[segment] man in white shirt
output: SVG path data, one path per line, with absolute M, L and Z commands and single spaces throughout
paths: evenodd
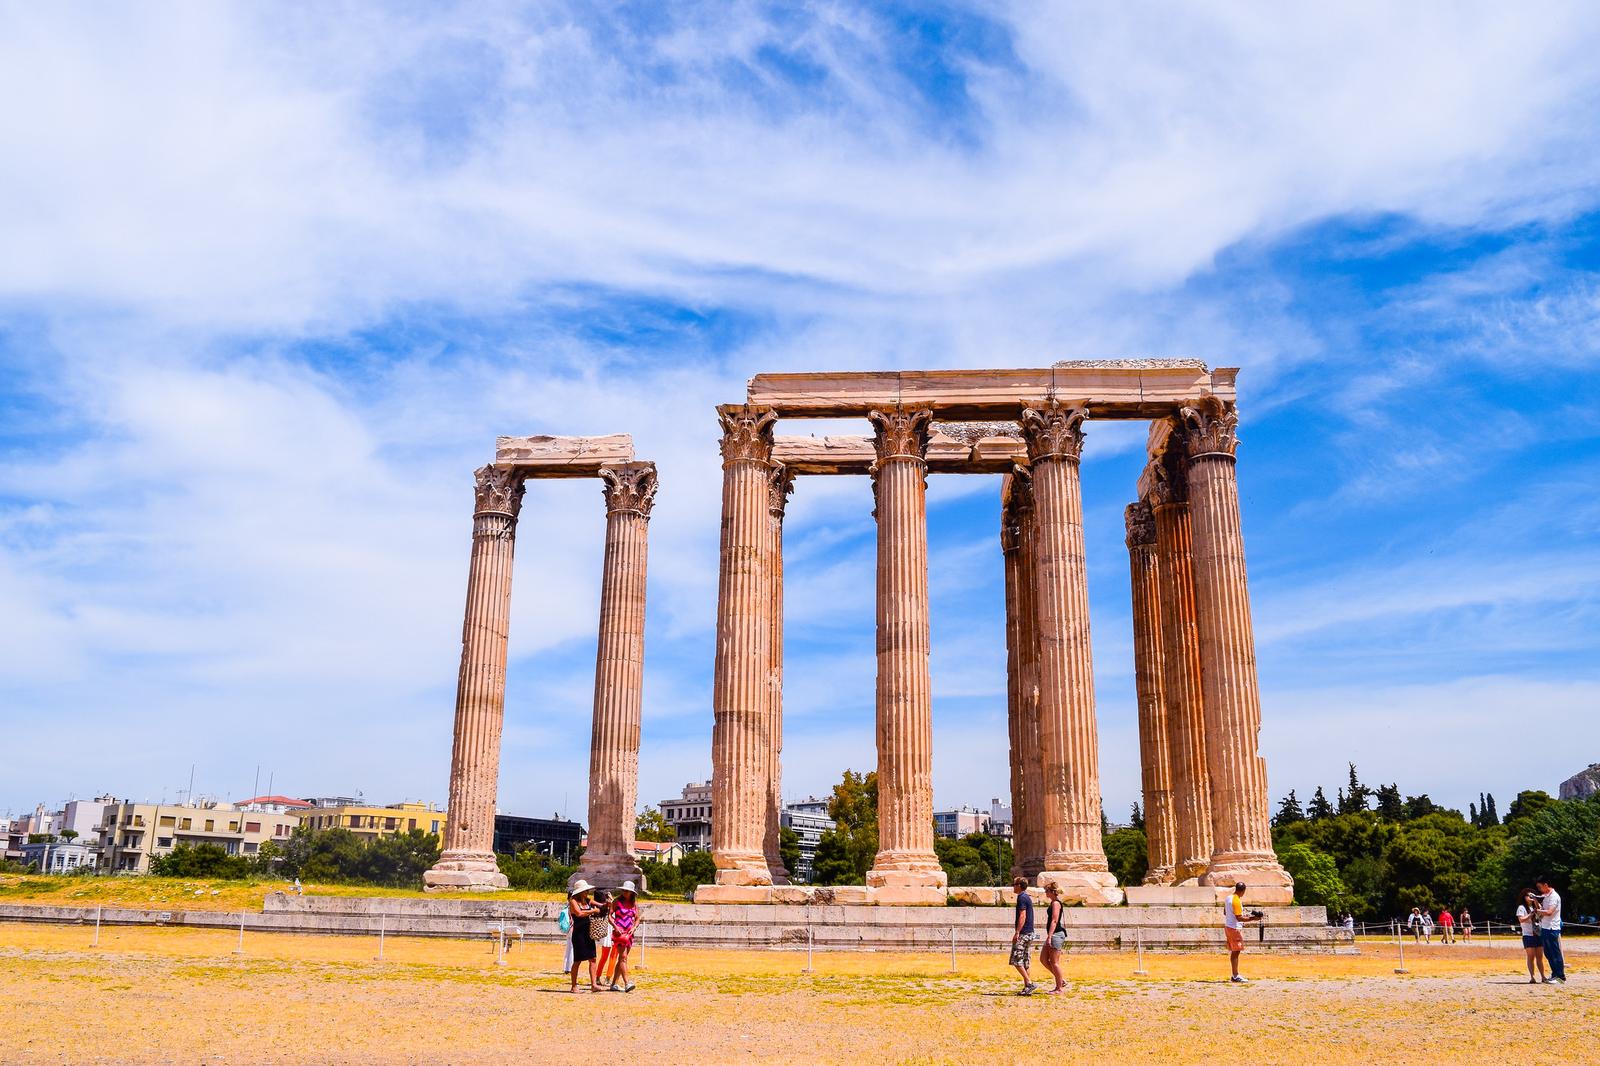
M 1546 875 L 1536 879 L 1535 886 L 1541 897 L 1538 903 L 1538 929 L 1545 957 L 1550 969 L 1550 983 L 1565 983 L 1564 962 L 1560 942 L 1561 926 L 1561 899 Z

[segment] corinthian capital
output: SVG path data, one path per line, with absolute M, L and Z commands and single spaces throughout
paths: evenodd
M 1190 457 L 1212 454 L 1234 456 L 1237 445 L 1237 430 L 1238 418 L 1235 405 L 1212 396 L 1206 396 L 1179 410 L 1179 421 L 1185 432 L 1185 443 Z
M 874 429 L 874 440 L 877 462 L 881 463 L 892 458 L 911 458 L 921 461 L 925 459 L 932 418 L 931 410 L 923 408 L 897 408 L 890 410 L 871 410 L 867 416 Z
M 773 442 L 773 425 L 778 417 L 771 409 L 746 405 L 726 405 L 718 408 L 719 420 L 723 430 L 721 452 L 725 463 L 740 460 L 769 461 Z
M 787 500 L 794 487 L 794 475 L 792 470 L 783 463 L 773 462 L 768 472 L 768 502 L 770 515 L 781 518 L 785 514 Z
M 602 481 L 607 513 L 632 512 L 649 519 L 658 485 L 657 471 L 654 462 L 633 462 L 602 467 L 598 473 Z
M 1179 445 L 1151 458 L 1148 469 L 1149 477 L 1141 484 L 1148 484 L 1147 500 L 1154 509 L 1187 502 L 1188 496 L 1186 473 L 1187 458 L 1181 447 L 1181 435 L 1172 439 Z
M 1154 516 L 1150 504 L 1144 501 L 1139 501 L 1127 506 L 1125 513 L 1125 521 L 1127 533 L 1126 542 L 1130 549 L 1138 546 L 1153 545 L 1156 540 L 1156 532 Z
M 525 489 L 525 476 L 514 467 L 490 465 L 475 470 L 475 514 L 497 513 L 516 517 L 519 512 Z
M 1027 467 L 1015 464 L 1003 485 L 1001 524 L 1002 551 L 1008 553 L 1021 547 L 1024 528 L 1029 520 L 1033 506 L 1031 475 Z
M 1081 405 L 1063 405 L 1051 399 L 1045 407 L 1024 407 L 1020 420 L 1030 462 L 1064 459 L 1076 460 L 1080 458 L 1084 439 L 1082 425 L 1087 416 L 1087 408 Z

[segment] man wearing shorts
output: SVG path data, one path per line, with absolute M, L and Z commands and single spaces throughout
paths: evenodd
M 1028 879 L 1017 877 L 1013 885 L 1016 895 L 1014 934 L 1010 950 L 1010 964 L 1019 972 L 1023 983 L 1021 995 L 1031 995 L 1036 987 L 1030 978 L 1030 945 L 1034 937 L 1033 902 L 1027 891 Z
M 1242 925 L 1261 920 L 1259 916 L 1245 913 L 1242 900 L 1246 887 L 1244 883 L 1236 883 L 1233 893 L 1223 902 L 1225 935 L 1230 955 L 1231 983 L 1246 983 L 1246 979 L 1239 974 L 1239 958 L 1244 946 Z

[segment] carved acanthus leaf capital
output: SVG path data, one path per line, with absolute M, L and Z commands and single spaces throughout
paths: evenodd
M 878 464 L 894 458 L 908 458 L 925 461 L 932 419 L 932 411 L 925 408 L 897 408 L 887 410 L 871 410 L 867 416 L 874 429 L 874 445 Z
M 636 462 L 602 467 L 599 471 L 607 513 L 631 512 L 649 519 L 658 486 L 658 479 L 655 464 L 650 462 Z
M 781 518 L 785 512 L 788 497 L 793 493 L 795 476 L 792 470 L 784 463 L 772 462 L 768 472 L 768 499 L 769 511 L 772 516 Z
M 495 513 L 508 515 L 514 518 L 518 515 L 525 490 L 525 475 L 513 466 L 500 466 L 491 464 L 475 470 L 475 514 Z
M 1045 407 L 1024 407 L 1020 419 L 1023 438 L 1026 444 L 1030 462 L 1048 461 L 1058 459 L 1078 460 L 1081 456 L 1084 437 L 1082 427 L 1087 417 L 1087 408 L 1082 405 L 1064 405 L 1052 399 Z
M 1179 412 L 1179 423 L 1185 431 L 1185 443 L 1190 457 L 1220 454 L 1232 457 L 1236 452 L 1238 416 L 1235 405 L 1213 396 L 1201 397 L 1191 405 L 1182 407 Z
M 771 409 L 752 406 L 730 405 L 717 409 L 723 432 L 720 448 L 724 462 L 743 460 L 766 462 L 770 460 L 773 441 L 773 426 L 778 416 Z
M 1152 458 L 1150 464 L 1149 492 L 1147 498 L 1152 507 L 1157 508 L 1188 503 L 1188 493 L 1186 473 L 1187 459 L 1180 446 Z
M 1126 542 L 1130 549 L 1139 546 L 1153 545 L 1156 540 L 1156 530 L 1153 512 L 1150 503 L 1143 501 L 1138 501 L 1129 505 L 1125 511 L 1125 521 L 1127 533 Z

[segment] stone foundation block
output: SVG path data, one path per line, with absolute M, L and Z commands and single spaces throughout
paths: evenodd
M 1124 891 L 1128 906 L 1211 906 L 1217 903 L 1216 889 L 1202 886 L 1144 885 L 1127 887 Z
M 812 902 L 818 905 L 835 906 L 869 905 L 872 901 L 866 886 L 815 886 L 812 890 Z
M 813 892 L 809 887 L 794 885 L 773 886 L 771 893 L 771 899 L 774 904 L 809 905 L 813 899 Z
M 953 887 L 947 890 L 949 899 L 961 905 L 974 906 L 995 906 L 1000 905 L 1002 889 L 990 887 Z
M 881 906 L 945 906 L 948 898 L 947 890 L 942 887 L 885 885 L 869 888 L 869 898 L 872 903 Z
M 773 902 L 773 887 L 769 885 L 745 885 L 709 884 L 699 886 L 694 890 L 692 901 L 697 904 L 705 903 L 728 904 L 769 904 Z

